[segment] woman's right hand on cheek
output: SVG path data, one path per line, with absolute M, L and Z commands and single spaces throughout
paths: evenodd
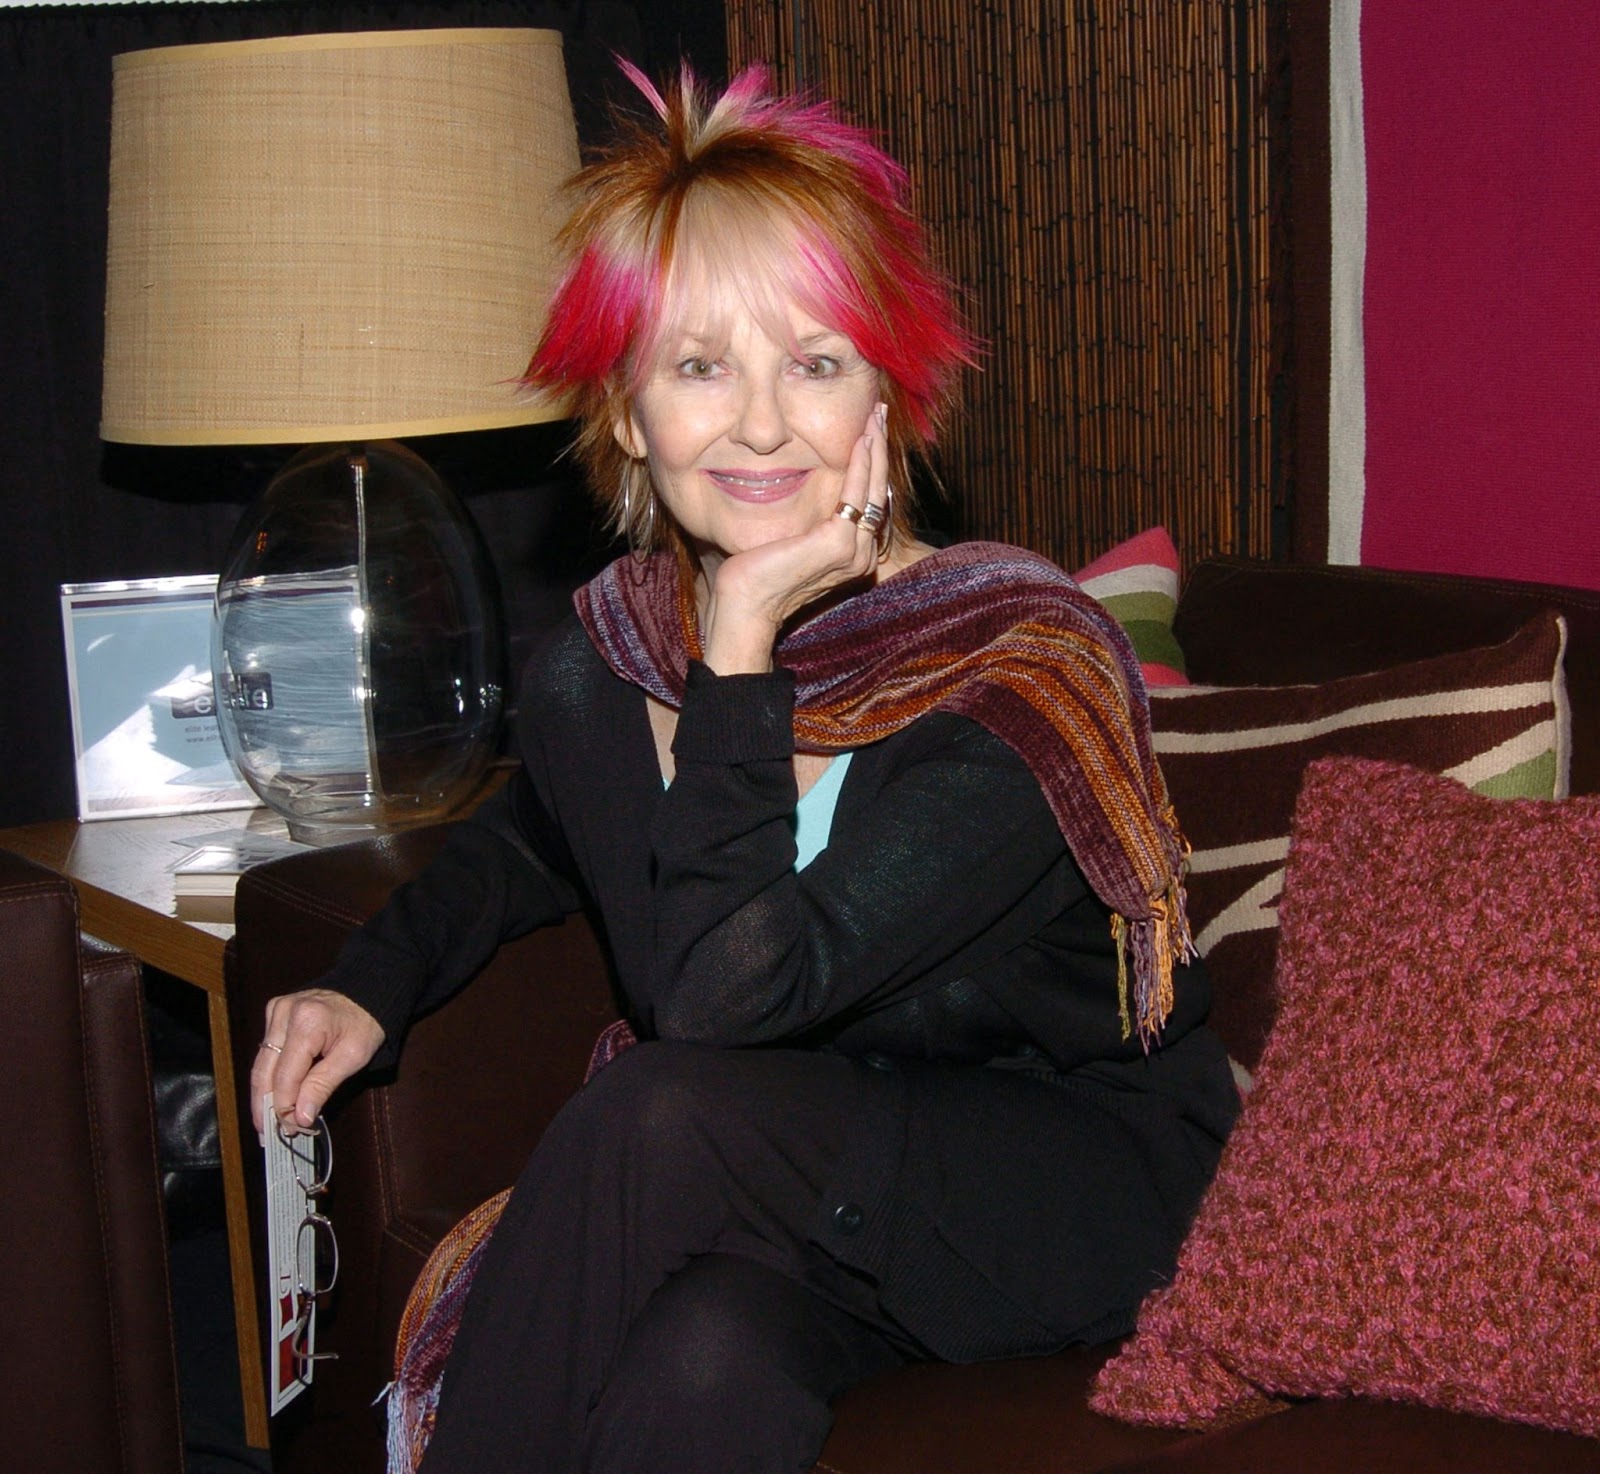
M 829 507 L 818 522 L 803 534 L 772 542 L 728 558 L 720 567 L 711 594 L 703 630 L 705 663 L 720 674 L 770 669 L 772 650 L 782 626 L 803 608 L 842 585 L 874 572 L 880 547 L 870 529 Z M 880 407 L 853 448 L 840 499 L 856 509 L 887 505 L 887 439 Z
M 376 1019 L 348 997 L 327 989 L 313 988 L 271 999 L 266 1008 L 265 1032 L 251 1070 L 251 1101 L 253 1122 L 258 1133 L 268 1124 L 263 1118 L 262 1099 L 271 1092 L 273 1110 L 287 1132 L 310 1128 L 335 1088 L 369 1064 L 386 1037 Z

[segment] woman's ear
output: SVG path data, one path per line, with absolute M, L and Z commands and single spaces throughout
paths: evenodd
M 622 406 L 614 412 L 612 423 L 613 436 L 620 448 L 633 459 L 643 459 L 647 452 L 644 434 L 630 407 Z

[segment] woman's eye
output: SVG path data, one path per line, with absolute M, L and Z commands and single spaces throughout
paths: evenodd
M 839 371 L 838 360 L 825 356 L 812 356 L 801 361 L 801 368 L 806 377 L 812 379 L 824 379 L 834 377 Z
M 679 373 L 684 377 L 692 379 L 702 379 L 711 377 L 715 373 L 716 366 L 714 362 L 700 357 L 683 360 L 679 366 Z

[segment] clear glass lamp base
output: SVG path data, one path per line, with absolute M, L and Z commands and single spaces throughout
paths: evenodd
M 227 751 L 245 780 L 267 805 L 284 816 L 295 838 L 325 844 L 447 817 L 477 790 L 497 747 L 503 707 L 503 633 L 492 569 L 480 535 L 463 506 L 422 459 L 394 442 L 307 449 L 284 468 L 237 526 L 217 589 L 212 656 L 219 722 Z

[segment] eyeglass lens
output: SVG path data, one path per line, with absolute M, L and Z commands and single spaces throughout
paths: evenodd
M 308 1212 L 299 1225 L 296 1248 L 297 1287 L 302 1293 L 314 1297 L 328 1294 L 337 1282 L 339 1263 L 338 1243 L 329 1219 L 320 1213 Z
M 295 1181 L 309 1199 L 326 1193 L 331 1177 L 333 1163 L 331 1133 L 321 1116 L 309 1130 L 292 1135 L 284 1133 L 281 1122 L 276 1125 L 280 1136 L 295 1162 Z

